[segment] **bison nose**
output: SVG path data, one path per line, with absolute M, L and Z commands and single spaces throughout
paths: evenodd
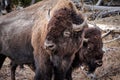
M 56 45 L 51 41 L 46 40 L 44 43 L 44 48 L 50 50 L 54 50 L 56 47 Z
M 101 66 L 102 66 L 103 63 L 102 60 L 96 60 L 95 62 L 98 67 Z

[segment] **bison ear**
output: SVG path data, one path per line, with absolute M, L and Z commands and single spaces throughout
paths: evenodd
M 84 38 L 83 41 L 84 42 L 88 42 L 90 40 L 88 38 Z

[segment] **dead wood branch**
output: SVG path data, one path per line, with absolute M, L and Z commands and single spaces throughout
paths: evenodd
M 118 27 L 119 28 L 115 27 L 113 26 L 115 25 L 109 25 L 99 24 L 95 24 L 104 32 L 106 33 L 102 34 L 102 39 L 106 37 L 111 34 L 118 34 L 118 37 L 108 41 L 105 41 L 104 44 L 112 42 L 120 39 L 120 28 Z M 95 27 L 94 24 L 89 23 L 89 25 L 88 23 L 89 27 Z M 111 26 L 112 26 L 112 27 L 111 28 Z
M 103 10 L 105 11 L 108 10 L 106 11 L 111 10 L 120 10 L 120 7 L 113 7 L 101 6 L 92 5 L 88 5 L 84 4 L 85 11 L 86 10 L 90 11 L 93 10 L 98 10 L 103 11 Z
M 104 41 L 103 43 L 105 44 L 108 43 L 118 40 L 120 40 L 120 36 L 118 36 L 118 37 L 108 41 Z
M 111 16 L 120 15 L 120 10 L 111 10 L 109 11 L 102 11 L 101 13 L 101 11 L 94 13 L 89 16 L 90 20 L 96 20 L 94 19 L 101 17 L 99 18 L 103 18 Z
M 120 49 L 120 48 L 116 47 L 112 47 L 108 48 L 109 47 L 103 47 L 103 49 L 105 52 L 105 54 L 107 54 L 111 51 L 115 51 Z
M 119 26 L 110 25 L 104 24 L 95 24 L 104 32 L 112 31 L 112 33 L 116 33 L 120 34 L 120 30 Z M 94 24 L 89 22 L 88 23 L 89 27 L 94 27 Z
M 103 34 L 102 33 L 102 38 L 104 38 L 110 34 L 111 34 L 112 31 L 111 30 L 107 32 Z
M 120 34 L 120 27 L 118 26 L 113 25 L 101 24 L 97 24 L 95 25 L 99 26 L 100 29 L 105 32 L 110 31 L 112 31 L 112 33 L 116 33 Z

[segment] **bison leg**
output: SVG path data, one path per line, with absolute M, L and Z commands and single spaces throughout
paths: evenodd
M 54 69 L 54 76 L 55 74 L 54 80 L 64 80 L 65 76 L 65 72 L 59 70 L 55 68 Z
M 62 60 L 62 64 L 60 66 L 56 67 L 54 67 L 54 76 L 55 74 L 54 80 L 62 80 L 67 79 L 68 80 L 72 80 L 71 76 L 72 70 L 69 70 L 71 63 L 71 59 L 67 58 L 69 59 L 66 59 Z
M 5 60 L 6 56 L 2 54 L 0 54 L 0 70 Z
M 72 67 L 70 67 L 70 68 L 67 72 L 65 78 L 67 80 L 72 80 Z
M 52 78 L 52 66 L 50 62 L 50 60 L 46 60 L 47 58 L 43 56 L 41 59 L 37 58 L 35 58 L 35 69 L 36 67 L 35 71 L 35 75 L 34 80 L 51 80 Z
M 52 76 L 52 70 L 51 72 L 48 70 L 49 71 L 45 70 L 47 71 L 44 70 L 43 72 L 43 70 L 39 68 L 40 69 L 36 69 L 35 74 L 34 80 L 51 80 Z M 48 66 L 48 68 L 49 68 L 49 67 Z
M 67 72 L 66 76 L 66 80 L 72 80 L 72 71 L 75 69 L 79 68 L 79 67 L 81 63 L 80 59 L 79 58 L 79 53 L 77 53 L 76 52 L 75 57 L 70 68 Z
M 72 68 L 70 68 L 67 72 L 67 74 L 65 70 L 65 72 L 59 71 L 59 70 L 54 68 L 54 73 L 55 77 L 54 80 L 65 80 L 63 79 L 68 80 L 72 80 Z
M 15 80 L 15 72 L 18 65 L 13 62 L 11 62 L 11 80 Z

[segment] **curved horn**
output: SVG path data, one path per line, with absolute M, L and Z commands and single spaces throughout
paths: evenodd
M 87 18 L 86 16 L 82 24 L 78 25 L 77 24 L 73 24 L 73 30 L 76 31 L 81 31 L 87 24 Z
M 88 42 L 89 39 L 87 38 L 85 38 L 85 32 L 83 32 L 82 35 L 83 42 Z
M 85 41 L 87 43 L 89 39 L 83 38 L 82 42 L 81 43 L 80 47 L 82 47 Z
M 85 38 L 84 37 L 83 42 L 88 42 L 89 39 Z
M 82 41 L 80 47 L 82 47 L 84 42 L 86 42 L 87 43 L 89 39 L 87 38 L 85 38 L 85 33 L 83 31 L 82 36 Z

